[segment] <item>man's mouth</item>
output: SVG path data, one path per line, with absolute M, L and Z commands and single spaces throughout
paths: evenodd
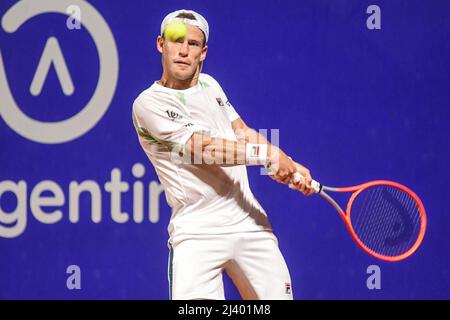
M 189 66 L 190 64 L 184 61 L 175 61 L 176 64 L 180 64 Z

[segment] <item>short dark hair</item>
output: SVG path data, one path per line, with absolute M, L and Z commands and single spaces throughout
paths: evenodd
M 175 17 L 177 18 L 188 19 L 192 20 L 196 20 L 195 16 L 191 13 L 186 12 L 182 12 L 180 13 Z

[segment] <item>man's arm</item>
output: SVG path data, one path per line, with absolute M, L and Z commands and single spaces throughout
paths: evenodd
M 221 166 L 252 165 L 251 163 L 248 163 L 248 144 L 258 145 L 262 145 L 261 151 L 266 153 L 261 155 L 261 160 L 267 160 L 262 163 L 253 163 L 253 165 L 265 165 L 269 163 L 275 168 L 276 173 L 282 176 L 291 175 L 296 172 L 295 165 L 289 157 L 277 147 L 271 144 L 261 135 L 247 126 L 242 120 L 238 119 L 231 123 L 238 139 L 235 141 L 219 138 L 211 137 L 207 135 L 199 133 L 194 133 L 188 141 L 186 145 L 186 150 L 192 156 L 191 160 L 195 164 L 213 164 Z
M 281 183 L 290 184 L 293 173 L 299 171 L 302 175 L 306 177 L 306 180 L 294 186 L 305 194 L 309 194 L 312 189 L 310 185 L 311 178 L 308 170 L 302 166 L 292 161 L 282 150 L 268 142 L 267 139 L 246 125 L 240 118 L 232 122 L 232 126 L 239 141 L 233 141 L 225 139 L 210 137 L 200 133 L 194 133 L 188 141 L 186 145 L 186 150 L 191 156 L 192 163 L 197 164 L 212 164 L 222 166 L 228 166 L 257 164 L 264 165 L 269 162 L 273 174 L 271 178 Z M 249 144 L 265 146 L 265 148 L 261 148 L 266 154 L 261 156 L 265 163 L 249 163 Z
M 314 189 L 311 186 L 312 178 L 309 169 L 294 161 L 289 157 L 279 148 L 269 143 L 265 137 L 251 128 L 240 118 L 239 118 L 232 122 L 232 127 L 235 132 L 238 139 L 244 138 L 246 142 L 255 143 L 265 143 L 271 146 L 270 147 L 271 155 L 268 156 L 272 159 L 278 159 L 280 165 L 275 162 L 272 166 L 273 173 L 269 176 L 276 181 L 281 183 L 288 184 L 291 182 L 292 176 L 293 173 L 298 172 L 302 174 L 305 178 L 305 180 L 297 184 L 293 185 L 293 188 L 300 191 L 306 195 L 310 195 L 314 193 Z M 294 165 L 294 171 L 285 168 L 292 168 L 290 165 Z M 289 167 L 284 164 L 289 163 Z
M 290 182 L 292 174 L 297 171 L 295 164 L 282 150 L 268 142 L 266 138 L 258 132 L 251 128 L 240 118 L 239 118 L 232 122 L 232 127 L 238 140 L 246 143 L 263 144 L 268 144 L 268 158 L 270 163 L 271 175 L 272 178 L 277 181 L 286 184 Z
M 190 159 L 192 164 L 205 164 L 222 166 L 227 167 L 227 166 L 246 165 L 246 143 L 241 141 L 235 141 L 219 138 L 211 137 L 207 135 L 199 133 L 194 133 L 186 144 L 186 151 L 191 157 Z

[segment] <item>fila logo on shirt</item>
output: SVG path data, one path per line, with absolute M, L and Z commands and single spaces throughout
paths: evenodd
M 220 106 L 224 106 L 224 104 L 221 98 L 219 97 L 217 97 L 216 100 L 219 105 Z
M 169 118 L 173 121 L 176 119 L 180 119 L 183 117 L 176 112 L 171 110 L 166 110 L 166 112 Z
M 231 104 L 228 99 L 225 103 L 224 103 L 222 99 L 219 97 L 217 97 L 216 100 L 220 107 L 221 106 L 225 106 L 226 103 L 227 106 L 231 106 Z

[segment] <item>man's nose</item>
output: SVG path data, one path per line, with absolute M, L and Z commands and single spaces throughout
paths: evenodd
M 185 39 L 181 45 L 179 53 L 182 56 L 187 56 L 189 52 L 189 48 L 188 41 Z

